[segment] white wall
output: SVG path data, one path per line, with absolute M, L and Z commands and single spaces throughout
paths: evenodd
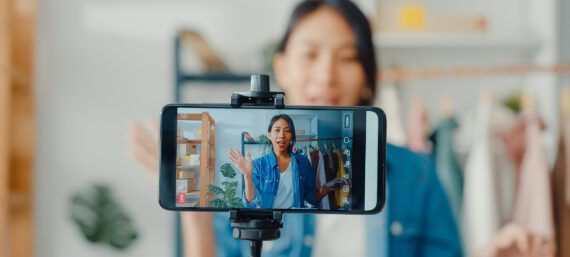
M 175 30 L 183 25 L 199 26 L 205 37 L 216 45 L 230 61 L 232 67 L 240 68 L 241 63 L 248 64 L 251 53 L 270 38 L 280 34 L 283 29 L 289 1 L 270 2 L 262 1 L 149 1 L 143 2 L 133 1 L 48 0 L 39 2 L 36 75 L 37 83 L 38 143 L 35 183 L 35 213 L 37 228 L 37 237 L 34 244 L 37 256 L 48 257 L 83 256 L 173 256 L 173 215 L 161 209 L 158 204 L 156 187 L 145 171 L 127 156 L 126 130 L 129 122 L 157 116 L 162 106 L 171 101 L 173 83 L 172 58 L 172 39 Z M 108 182 L 113 186 L 119 199 L 133 216 L 142 236 L 127 252 L 123 253 L 92 247 L 84 240 L 69 220 L 68 205 L 71 194 L 97 181 Z M 228 94 L 215 100 L 224 102 L 230 99 Z M 201 101 L 210 101 L 204 96 Z

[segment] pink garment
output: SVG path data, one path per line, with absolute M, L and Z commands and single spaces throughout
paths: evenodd
M 421 152 L 426 152 L 430 151 L 428 145 L 427 136 L 429 128 L 429 120 L 427 112 L 421 102 L 417 101 L 413 101 L 411 107 L 409 117 L 408 129 L 407 130 L 408 146 L 412 151 Z
M 504 144 L 507 154 L 513 163 L 515 167 L 517 172 L 520 171 L 524 155 L 526 151 L 526 129 L 528 125 L 527 118 L 524 114 L 518 118 L 516 122 L 512 127 L 500 134 L 500 136 Z M 540 127 L 541 131 L 545 129 L 545 123 L 540 119 Z
M 517 191 L 513 214 L 513 221 L 524 227 L 531 235 L 538 236 L 547 241 L 547 245 L 554 247 L 554 241 L 555 233 L 553 221 L 553 207 L 552 203 L 550 174 L 540 133 L 540 121 L 536 114 L 527 115 L 526 142 L 526 150 L 521 164 L 519 185 Z

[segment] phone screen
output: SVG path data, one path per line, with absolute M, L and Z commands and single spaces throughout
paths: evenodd
M 178 106 L 164 109 L 162 122 L 161 181 L 161 204 L 169 209 L 200 209 L 217 210 L 240 209 L 265 209 L 291 211 L 362 212 L 377 210 L 383 203 L 385 174 L 383 161 L 385 131 L 378 114 L 378 108 L 374 111 L 356 108 L 310 108 L 306 107 L 278 109 L 248 108 L 217 108 L 205 106 Z

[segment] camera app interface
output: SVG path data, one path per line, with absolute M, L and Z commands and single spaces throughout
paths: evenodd
M 176 193 L 176 207 L 289 209 L 351 210 L 352 173 L 351 156 L 353 144 L 353 111 L 335 110 L 268 110 L 250 109 L 246 111 L 237 111 L 233 109 L 216 109 L 178 108 L 177 119 Z

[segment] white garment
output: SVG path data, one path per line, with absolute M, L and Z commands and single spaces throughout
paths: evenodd
M 294 203 L 293 186 L 293 176 L 291 166 L 292 166 L 290 161 L 288 168 L 284 172 L 280 174 L 280 179 L 276 196 L 273 204 L 273 208 L 282 209 L 288 209 L 292 208 Z
M 380 90 L 377 91 L 381 94 L 375 99 L 379 99 L 379 101 L 375 102 L 374 106 L 381 106 L 385 113 L 388 121 L 387 126 L 387 141 L 395 145 L 401 146 L 405 146 L 407 141 L 405 130 L 402 121 L 402 116 L 400 110 L 400 105 L 399 96 L 395 86 L 391 85 L 383 85 Z
M 497 184 L 496 171 L 493 166 L 493 158 L 490 139 L 490 118 L 492 106 L 491 99 L 482 99 L 478 108 L 476 128 L 474 140 L 475 140 L 468 158 L 465 170 L 464 193 L 463 224 L 463 237 L 465 249 L 465 256 L 473 256 L 475 252 L 485 246 L 499 228 L 500 222 L 499 190 Z
M 500 205 L 501 225 L 511 221 L 512 217 L 512 210 L 514 201 L 515 189 L 515 174 L 516 170 L 505 149 L 504 141 L 500 139 L 499 135 L 504 134 L 516 124 L 517 120 L 517 114 L 502 104 L 492 104 L 488 131 L 490 137 L 489 146 L 492 157 L 492 164 L 497 174 L 498 185 L 500 198 L 499 199 Z M 473 110 L 461 113 L 459 117 L 459 126 L 454 139 L 456 149 L 463 163 L 465 164 L 475 143 L 478 143 L 478 125 L 479 123 L 477 113 L 479 106 Z
M 365 246 L 366 242 L 365 233 L 365 215 L 324 215 L 318 215 L 316 222 L 316 228 L 315 243 L 312 256 L 317 257 L 362 257 L 366 256 Z
M 320 186 L 322 187 L 327 182 L 326 179 L 324 159 L 321 151 L 318 151 L 319 158 L 317 170 L 317 175 L 320 182 Z M 328 195 L 325 195 L 321 200 L 321 208 L 326 210 L 330 210 L 330 203 Z

